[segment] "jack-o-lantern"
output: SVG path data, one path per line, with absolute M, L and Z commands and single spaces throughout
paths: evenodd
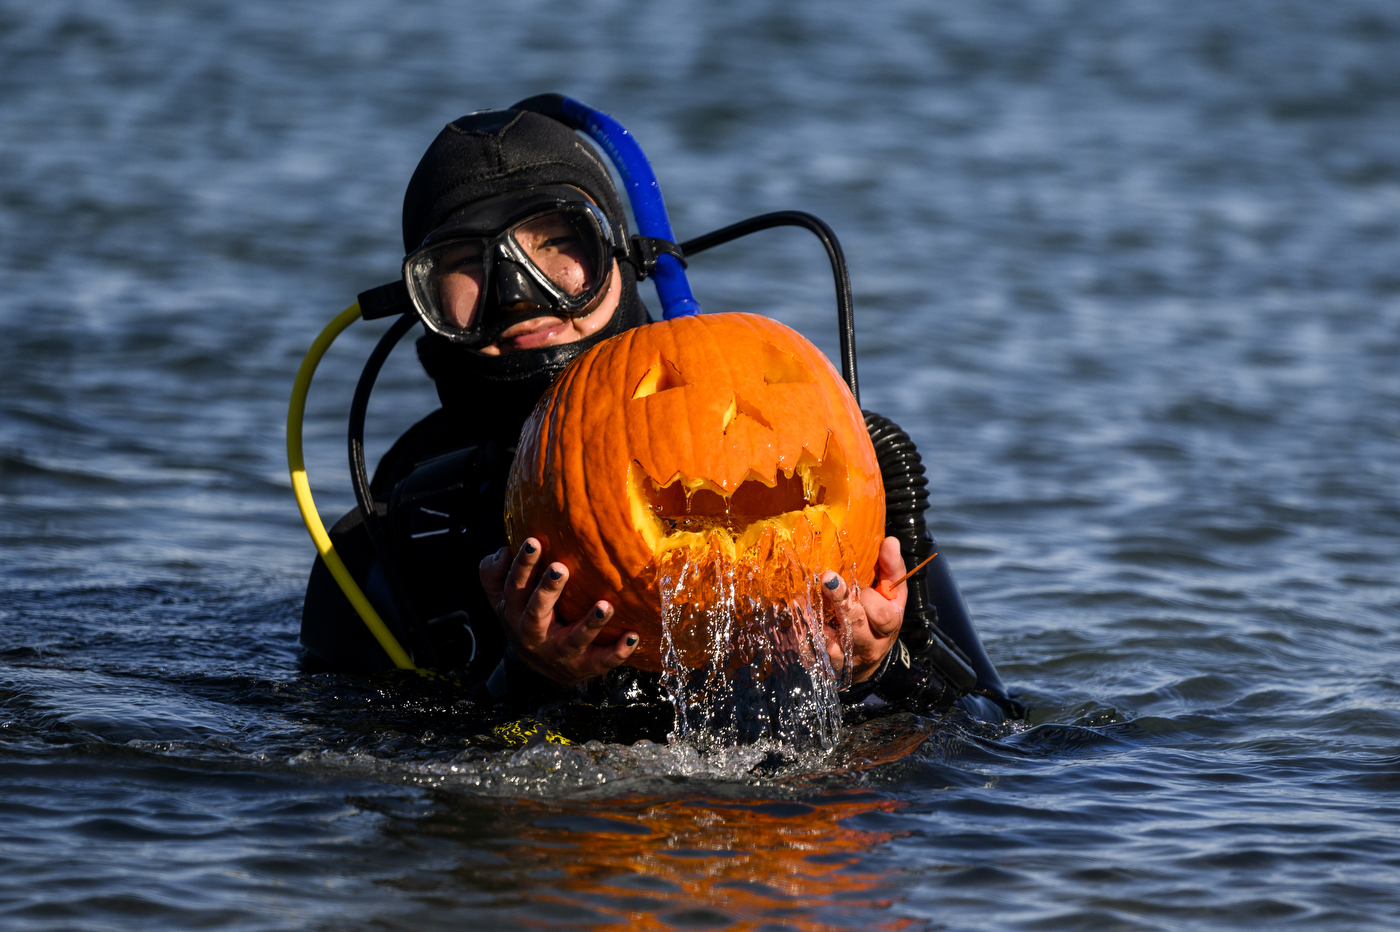
M 629 663 L 650 671 L 662 669 L 662 597 L 659 580 L 663 560 L 679 549 L 715 553 L 761 566 L 779 545 L 813 577 L 829 569 L 863 586 L 870 585 L 884 528 L 884 494 L 877 459 L 856 402 L 826 357 L 795 330 L 759 315 L 733 313 L 685 317 L 628 330 L 585 353 L 556 381 L 525 424 L 512 471 L 507 502 L 507 526 L 513 551 L 530 535 L 543 542 L 544 558 L 568 565 L 571 576 L 557 610 L 567 619 L 579 618 L 600 598 L 613 603 L 617 613 L 598 640 L 603 644 L 626 629 L 639 631 L 643 641 Z M 773 570 L 791 575 L 789 565 Z

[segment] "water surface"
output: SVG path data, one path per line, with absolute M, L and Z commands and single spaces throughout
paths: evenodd
M 1400 911 L 1400 642 L 1400 489 L 1400 14 L 1392 3 L 843 3 L 561 4 L 129 2 L 0 3 L 0 536 L 0 924 L 15 929 L 587 928 L 1390 929 Z M 841 235 L 855 282 L 863 402 L 911 431 L 931 468 L 932 524 L 1004 676 L 1034 708 L 1030 730 L 1000 737 L 955 720 L 903 718 L 859 727 L 831 759 L 787 770 L 746 751 L 715 761 L 651 744 L 500 750 L 450 692 L 409 680 L 301 675 L 294 641 L 311 548 L 290 496 L 281 433 L 293 370 L 318 329 L 357 293 L 397 274 L 401 191 L 440 125 L 465 112 L 555 89 L 617 115 L 653 158 L 681 238 L 769 209 L 815 211 Z M 821 251 L 801 231 L 776 231 L 697 257 L 691 278 L 706 309 L 772 313 L 835 353 L 831 287 Z M 338 342 L 317 377 L 307 417 L 308 470 L 327 519 L 352 506 L 342 440 L 353 380 L 383 324 L 364 324 Z M 435 403 L 406 346 L 391 361 L 369 412 L 372 453 Z

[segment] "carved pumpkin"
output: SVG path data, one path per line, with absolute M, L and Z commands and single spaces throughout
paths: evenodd
M 629 330 L 585 353 L 554 383 L 523 428 L 507 496 L 507 527 L 513 551 L 530 535 L 542 541 L 545 559 L 563 562 L 571 573 L 558 609 L 566 619 L 580 618 L 599 598 L 612 602 L 617 612 L 598 642 L 606 643 L 627 628 L 639 631 L 643 642 L 629 663 L 648 670 L 662 669 L 662 596 L 658 579 L 667 556 L 715 554 L 785 578 L 800 564 L 810 581 L 828 568 L 865 587 L 871 581 L 884 526 L 884 494 L 877 461 L 857 404 L 827 358 L 792 328 L 752 313 L 689 316 Z M 772 560 L 779 548 L 797 562 Z

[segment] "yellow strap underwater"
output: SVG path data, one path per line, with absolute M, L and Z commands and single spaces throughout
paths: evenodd
M 362 316 L 358 301 L 344 310 L 325 327 L 309 349 L 298 371 L 290 400 L 286 432 L 288 461 L 293 489 L 304 522 L 323 561 L 355 610 L 397 668 L 427 673 L 417 667 L 372 606 L 335 550 L 317 510 L 311 494 L 304 464 L 302 438 L 305 403 L 314 373 L 322 358 L 338 335 Z

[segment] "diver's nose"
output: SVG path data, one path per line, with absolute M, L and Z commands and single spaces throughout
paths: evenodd
M 502 259 L 497 262 L 495 271 L 497 295 L 499 306 L 503 309 L 511 309 L 520 305 L 530 305 L 548 309 L 552 303 L 549 298 L 527 272 L 517 262 L 507 259 Z

